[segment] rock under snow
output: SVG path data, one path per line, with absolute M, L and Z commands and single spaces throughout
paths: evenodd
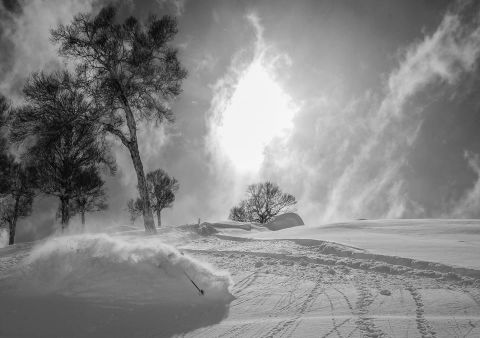
M 303 221 L 299 215 L 295 213 L 286 213 L 277 216 L 267 223 L 264 226 L 270 230 L 276 231 L 279 230 L 283 229 L 297 226 L 304 225 Z

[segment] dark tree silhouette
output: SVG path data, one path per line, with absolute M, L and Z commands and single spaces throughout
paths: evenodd
M 92 166 L 83 171 L 78 175 L 75 178 L 74 186 L 75 194 L 72 205 L 72 214 L 80 213 L 82 226 L 85 226 L 85 214 L 88 212 L 93 212 L 105 210 L 109 207 L 106 202 L 106 197 L 104 189 L 104 182 L 96 167 Z
M 177 50 L 169 46 L 177 31 L 176 19 L 165 15 L 160 19 L 153 17 L 145 24 L 140 23 L 135 17 L 129 17 L 122 23 L 117 23 L 117 12 L 113 6 L 104 7 L 96 16 L 81 14 L 75 17 L 70 25 L 61 25 L 52 32 L 52 39 L 60 45 L 60 54 L 76 60 L 79 64 L 77 70 L 83 77 L 85 86 L 96 104 L 102 107 L 99 122 L 103 129 L 119 138 L 130 153 L 137 177 L 140 196 L 144 201 L 142 210 L 146 232 L 156 232 L 147 189 L 147 185 L 138 146 L 137 133 L 137 122 L 153 120 L 157 123 L 164 120 L 173 121 L 173 115 L 167 102 L 181 93 L 181 82 L 186 76 L 186 72 L 182 67 L 177 57 Z
M 10 159 L 7 140 L 4 136 L 6 132 L 7 126 L 7 114 L 10 108 L 6 98 L 0 94 L 0 194 L 8 190 L 9 182 L 8 178 L 10 169 Z
M 161 227 L 161 211 L 166 208 L 171 208 L 175 199 L 175 194 L 179 188 L 179 183 L 174 177 L 170 177 L 163 169 L 158 169 L 148 173 L 146 177 L 147 183 L 148 193 L 153 210 L 157 213 L 157 225 Z M 136 199 L 130 199 L 127 203 L 127 209 L 130 215 L 130 219 L 133 224 L 136 218 L 140 215 L 143 209 L 143 201 L 140 197 Z
M 166 208 L 170 208 L 175 200 L 175 193 L 178 191 L 179 187 L 178 181 L 173 177 L 170 177 L 166 172 L 161 169 L 158 169 L 148 173 L 146 178 L 147 182 L 148 190 L 152 206 L 157 215 L 157 224 L 159 228 L 161 225 L 161 211 Z
M 5 98 L 0 95 L 0 226 L 7 226 L 9 231 L 9 245 L 14 244 L 15 240 L 16 226 L 18 219 L 30 215 L 32 208 L 33 199 L 35 194 L 35 171 L 31 168 L 26 167 L 21 163 L 17 163 L 12 155 L 9 154 L 7 139 L 4 136 L 7 125 L 7 115 L 10 108 Z
M 33 75 L 24 88 L 24 93 L 28 104 L 18 109 L 14 114 L 11 125 L 10 137 L 13 142 L 25 148 L 24 157 L 37 169 L 39 181 L 39 189 L 44 193 L 58 197 L 60 201 L 61 221 L 62 229 L 68 226 L 71 215 L 71 203 L 80 193 L 77 184 L 81 176 L 93 167 L 103 165 L 114 171 L 113 161 L 109 156 L 109 149 L 96 124 L 91 124 L 97 112 L 92 102 L 86 99 L 81 88 L 81 83 L 68 72 L 61 72 L 48 75 L 42 73 Z
M 8 176 L 10 183 L 0 200 L 0 223 L 8 225 L 9 231 L 9 245 L 14 244 L 15 240 L 16 228 L 17 222 L 19 218 L 25 217 L 31 215 L 33 200 L 35 193 L 35 173 L 33 168 L 25 168 L 22 164 L 16 163 L 11 158 L 10 165 L 10 172 Z
M 136 198 L 138 199 L 130 199 L 127 203 L 127 209 L 128 211 L 130 216 L 130 220 L 132 224 L 133 225 L 137 217 L 138 218 L 143 212 L 143 202 L 141 198 Z
M 266 182 L 264 183 L 252 184 L 247 189 L 247 199 L 243 200 L 238 206 L 234 207 L 230 210 L 229 218 L 236 221 L 266 223 L 272 219 L 272 218 L 281 213 L 293 211 L 296 203 L 295 197 L 291 194 L 283 193 L 277 185 L 271 182 Z

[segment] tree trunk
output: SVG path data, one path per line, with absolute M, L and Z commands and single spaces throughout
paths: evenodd
M 122 93 L 120 96 L 123 107 L 130 136 L 130 139 L 126 145 L 129 150 L 134 166 L 136 172 L 140 197 L 143 202 L 143 214 L 145 230 L 150 233 L 156 233 L 156 230 L 150 203 L 143 166 L 139 152 L 136 131 L 136 122 L 132 111 L 125 95 Z M 126 142 L 123 139 L 122 142 Z
M 161 212 L 159 209 L 157 212 L 157 226 L 160 227 L 161 227 Z
M 16 224 L 12 222 L 12 223 L 9 224 L 9 245 L 13 245 L 14 244 L 15 232 L 16 228 Z
M 148 194 L 147 185 L 144 173 L 143 166 L 138 149 L 138 145 L 137 142 L 131 142 L 130 148 L 129 148 L 131 156 L 137 176 L 139 193 L 143 203 L 143 210 L 142 210 L 144 221 L 145 230 L 150 233 L 156 233 L 156 230 L 153 217 L 150 201 Z
M 16 225 L 18 217 L 19 201 L 20 203 L 20 196 L 16 196 L 15 199 L 14 212 L 13 217 L 10 223 L 9 224 L 9 245 L 13 245 L 15 241 Z
M 85 211 L 83 210 L 81 210 L 81 219 L 82 229 L 86 228 L 85 227 Z
M 69 202 L 69 197 L 67 196 L 63 196 L 60 198 L 61 202 L 61 221 L 62 231 L 66 228 L 68 227 L 70 217 Z

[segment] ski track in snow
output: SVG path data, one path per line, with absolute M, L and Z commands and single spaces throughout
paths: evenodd
M 415 337 L 428 338 L 451 337 L 480 337 L 480 281 L 474 278 L 440 270 L 425 270 L 382 262 L 381 268 L 369 259 L 350 259 L 332 254 L 324 255 L 313 246 L 298 245 L 290 241 L 240 241 L 207 237 L 183 246 L 183 250 L 201 259 L 208 260 L 221 268 L 229 269 L 235 282 L 233 293 L 237 299 L 232 302 L 228 318 L 216 325 L 187 333 L 185 337 L 360 337 Z M 442 300 L 444 294 L 451 294 L 453 298 L 463 295 L 456 304 Z M 437 297 L 424 299 L 423 290 L 431 290 L 438 293 Z
M 375 261 L 324 253 L 316 245 L 300 245 L 291 241 L 241 241 L 222 239 L 214 236 L 206 237 L 194 237 L 177 244 L 182 252 L 220 268 L 229 270 L 235 283 L 230 292 L 236 297 L 230 304 L 228 316 L 216 324 L 179 335 L 183 337 L 337 337 L 341 338 L 360 337 L 413 337 L 430 338 L 453 337 L 480 337 L 480 279 L 442 271 L 427 270 Z M 0 250 L 0 278 L 7 275 L 9 271 L 28 255 L 31 245 L 14 250 L 4 249 Z

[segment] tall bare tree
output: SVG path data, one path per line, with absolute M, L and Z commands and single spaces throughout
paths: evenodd
M 239 205 L 231 209 L 229 218 L 238 221 L 246 221 L 251 222 L 266 223 L 278 214 L 286 212 L 293 211 L 294 207 L 297 202 L 294 196 L 290 194 L 284 193 L 280 190 L 279 186 L 271 182 L 266 182 L 264 183 L 253 184 L 247 187 L 247 199 L 243 200 Z
M 67 72 L 58 72 L 51 74 L 38 73 L 32 76 L 24 87 L 24 94 L 28 104 L 17 109 L 12 118 L 10 134 L 11 141 L 24 147 L 24 157 L 37 168 L 39 183 L 39 189 L 44 193 L 58 197 L 60 201 L 61 221 L 62 229 L 68 226 L 71 215 L 71 203 L 79 194 L 78 184 L 80 176 L 86 171 L 98 166 L 104 166 L 114 171 L 114 162 L 109 155 L 109 149 L 101 135 L 98 125 L 92 122 L 97 114 L 95 106 L 84 96 L 80 81 Z
M 164 120 L 173 121 L 173 116 L 169 102 L 180 94 L 182 80 L 187 76 L 178 59 L 176 50 L 169 45 L 177 32 L 176 20 L 168 15 L 159 19 L 153 16 L 147 23 L 142 23 L 132 16 L 121 23 L 118 22 L 116 8 L 109 6 L 104 8 L 95 16 L 81 14 L 75 17 L 70 25 L 61 25 L 51 33 L 53 40 L 60 44 L 60 54 L 66 57 L 73 58 L 79 65 L 77 69 L 83 76 L 85 86 L 96 104 L 103 107 L 99 122 L 103 130 L 117 136 L 130 153 L 137 177 L 140 196 L 144 202 L 142 208 L 146 232 L 156 232 L 147 189 L 147 185 L 138 145 L 137 132 L 139 121 L 150 121 L 160 122 Z

